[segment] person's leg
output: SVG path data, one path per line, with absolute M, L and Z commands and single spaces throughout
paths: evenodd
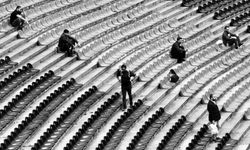
M 132 87 L 128 87 L 127 90 L 129 97 L 130 106 L 132 107 L 133 105 L 132 97 L 132 93 L 131 90 L 132 92 Z
M 122 109 L 126 109 L 126 88 L 122 87 L 122 95 L 123 105 Z

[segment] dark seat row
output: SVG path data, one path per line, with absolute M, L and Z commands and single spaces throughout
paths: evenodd
M 229 133 L 226 133 L 222 138 L 218 144 L 215 150 L 222 150 L 223 148 L 229 140 L 231 138 Z
M 178 119 L 178 120 L 167 133 L 163 138 L 159 144 L 157 148 L 157 150 L 163 150 L 168 142 L 172 137 L 180 128 L 186 121 L 186 117 L 184 116 L 180 116 L 182 117 Z
M 91 126 L 101 115 L 101 114 L 105 112 L 105 110 L 109 108 L 114 102 L 120 98 L 120 94 L 119 93 L 115 93 L 115 94 L 110 97 L 112 98 L 108 98 L 107 101 L 104 102 L 94 113 L 89 119 L 88 117 L 88 121 L 84 122 L 84 124 L 82 126 L 76 133 L 73 137 L 74 138 L 70 139 L 69 143 L 66 144 L 66 147 L 64 147 L 64 150 L 69 150 L 73 149 L 74 146 L 80 139 L 84 134 Z
M 58 97 L 63 93 L 67 91 L 72 86 L 76 83 L 74 79 L 72 77 L 70 80 L 66 81 L 66 84 L 64 84 L 48 96 L 47 97 L 47 98 L 42 101 L 28 116 L 29 117 L 25 117 L 24 120 L 23 119 L 19 125 L 18 123 L 18 127 L 15 128 L 11 133 L 4 141 L 4 143 L 1 143 L 0 149 L 7 149 L 9 145 L 10 146 L 12 141 L 34 120 L 45 107 L 49 105 L 52 101 Z
M 0 74 L 4 74 L 3 73 L 17 65 L 19 63 L 12 62 L 9 56 L 7 56 L 3 59 L 0 59 Z
M 215 10 L 217 9 L 224 5 L 227 5 L 234 2 L 231 0 L 225 1 L 215 0 L 211 0 L 213 1 L 208 1 L 208 2 L 202 5 L 199 5 L 197 11 L 199 13 L 205 13 L 217 11 Z
M 144 124 L 139 130 L 134 137 L 127 148 L 127 150 L 131 150 L 135 148 L 135 146 L 139 141 L 143 135 L 144 135 L 147 130 L 159 117 L 163 115 L 164 111 L 164 109 L 162 108 L 158 108 L 160 109 L 156 111 Z
M 114 134 L 121 125 L 129 116 L 133 114 L 133 111 L 134 113 L 136 109 L 137 109 L 143 104 L 142 100 L 139 99 L 138 101 L 134 103 L 134 104 L 131 108 L 127 109 L 127 111 L 123 113 L 119 119 L 113 124 L 115 125 L 112 125 L 111 129 L 109 129 L 108 133 L 104 136 L 104 140 L 103 138 L 100 144 L 99 142 L 97 149 L 96 147 L 96 150 L 103 150 L 104 148 L 108 143 L 111 139 Z
M 186 149 L 186 150 L 190 150 L 194 148 L 197 143 L 201 140 L 208 131 L 208 127 L 205 123 L 203 126 L 203 127 L 200 128 L 200 129 L 191 141 Z
M 40 149 L 42 145 L 46 142 L 53 133 L 62 123 L 77 107 L 92 95 L 97 91 L 97 87 L 96 86 L 92 86 L 92 88 L 91 88 L 79 97 L 78 97 L 76 101 L 67 108 L 56 120 L 50 126 L 37 141 L 32 148 L 32 150 L 36 150 Z
M 241 1 L 235 4 L 231 5 L 228 7 L 223 8 L 222 11 L 220 8 L 220 10 L 215 12 L 213 17 L 214 19 L 218 19 L 220 20 L 228 17 L 242 10 L 244 10 L 248 8 L 249 8 L 250 4 L 250 1 L 246 0 L 242 0 L 244 1 Z
M 243 13 L 245 14 L 239 14 L 241 15 L 234 17 L 236 18 L 231 19 L 230 25 L 232 26 L 236 26 L 241 25 L 249 21 L 250 19 L 250 11 L 248 12 Z
M 22 100 L 35 89 L 44 82 L 50 78 L 54 75 L 54 72 L 50 70 L 51 71 L 49 71 L 42 76 L 40 78 L 33 82 L 25 88 L 18 94 L 13 98 L 12 99 L 11 103 L 10 101 L 5 107 L 4 105 L 4 109 L 0 110 L 0 119 L 18 103 Z M 26 65 L 25 68 L 27 68 Z M 15 74 L 15 73 L 16 72 L 12 73 Z M 41 92 L 40 90 L 39 92 Z M 35 94 L 34 92 L 33 94 Z M 27 100 L 26 101 L 27 103 Z
M 40 71 L 36 69 L 35 68 L 34 70 L 32 65 L 28 63 L 28 64 L 24 66 L 20 69 L 17 70 L 13 72 L 14 73 L 3 79 L 5 80 L 1 81 L 0 82 L 0 90 L 1 90 L 0 94 L 0 98 L 2 98 L 9 94 L 11 91 L 17 87 L 26 80 L 38 72 Z

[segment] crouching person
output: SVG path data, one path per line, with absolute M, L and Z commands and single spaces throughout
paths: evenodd
M 69 35 L 69 30 L 65 29 L 62 34 L 60 38 L 59 39 L 58 47 L 57 48 L 57 52 L 64 52 L 67 57 L 72 57 L 74 53 L 75 54 L 78 56 L 76 52 L 74 50 L 76 46 L 79 46 L 78 41 L 76 39 Z
M 17 6 L 15 10 L 11 13 L 10 18 L 10 24 L 14 27 L 18 29 L 16 30 L 22 30 L 26 22 L 28 25 L 28 22 L 26 18 L 25 19 L 25 15 L 22 9 L 21 10 L 21 6 Z

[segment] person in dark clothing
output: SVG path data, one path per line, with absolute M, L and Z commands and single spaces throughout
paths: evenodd
M 242 44 L 239 37 L 236 35 L 230 32 L 229 31 L 229 26 L 225 26 L 224 31 L 222 35 L 222 40 L 224 45 L 227 46 L 232 46 L 234 45 L 237 50 L 238 48 L 238 47 L 242 45 Z
M 212 94 L 210 94 L 210 96 L 209 101 L 207 105 L 208 115 L 209 123 L 211 124 L 215 124 L 218 129 L 219 127 L 219 121 L 221 118 L 220 110 L 219 109 L 216 103 L 216 99 L 214 98 Z M 213 135 L 212 140 L 215 141 L 219 140 L 219 138 L 215 136 L 214 137 Z
M 249 33 L 250 33 L 250 25 L 248 25 L 247 28 L 246 32 Z
M 118 69 L 116 74 L 118 79 L 121 83 L 121 88 L 123 99 L 123 105 L 122 110 L 125 110 L 126 108 L 126 93 L 128 93 L 130 105 L 131 106 L 133 105 L 132 96 L 131 89 L 132 91 L 132 86 L 131 81 L 135 76 L 135 75 L 132 71 L 128 71 L 126 68 L 126 65 L 122 65 L 121 68 L 122 69 Z
M 216 103 L 216 99 L 214 98 L 212 94 L 210 94 L 210 98 L 208 104 L 207 103 L 207 108 L 209 115 L 209 122 L 211 122 L 216 121 L 217 123 L 217 125 L 221 117 L 219 108 L 218 107 Z
M 10 23 L 14 28 L 15 26 L 18 30 L 22 30 L 22 27 L 23 29 L 25 23 L 29 24 L 28 23 L 28 22 L 25 18 L 25 13 L 24 15 L 22 8 L 21 10 L 21 6 L 17 6 L 15 10 L 11 13 L 10 18 Z
M 169 79 L 171 83 L 176 83 L 179 79 L 179 77 L 173 69 L 170 69 L 169 75 Z
M 173 44 L 171 49 L 170 52 L 170 57 L 176 59 L 177 59 L 177 63 L 181 63 L 181 62 L 185 61 L 186 55 L 186 51 L 182 44 L 183 43 L 183 39 L 181 37 L 177 37 L 177 41 Z
M 69 30 L 65 29 L 60 38 L 59 39 L 58 48 L 58 52 L 65 52 L 66 54 L 66 56 L 71 57 L 73 56 L 74 52 L 73 52 L 75 45 L 78 45 L 78 41 L 74 38 L 69 35 Z

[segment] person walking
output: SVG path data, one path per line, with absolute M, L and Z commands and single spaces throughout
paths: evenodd
M 132 87 L 131 80 L 133 80 L 134 79 L 136 75 L 131 71 L 127 70 L 127 69 L 126 65 L 123 64 L 120 69 L 118 69 L 116 74 L 117 78 L 121 84 L 122 99 L 123 101 L 122 110 L 124 111 L 126 108 L 126 93 L 128 93 L 130 106 L 134 105 L 133 104 L 132 97 Z
M 212 139 L 213 141 L 217 141 L 219 138 L 217 137 L 217 133 L 213 131 L 216 130 L 213 128 L 216 128 L 212 126 L 215 125 L 218 131 L 219 125 L 219 121 L 221 118 L 220 110 L 219 109 L 216 102 L 216 98 L 213 97 L 213 94 L 210 94 L 209 99 L 209 103 L 208 101 L 207 107 L 208 115 L 209 123 L 212 127 L 213 130 L 211 131 L 212 133 Z

